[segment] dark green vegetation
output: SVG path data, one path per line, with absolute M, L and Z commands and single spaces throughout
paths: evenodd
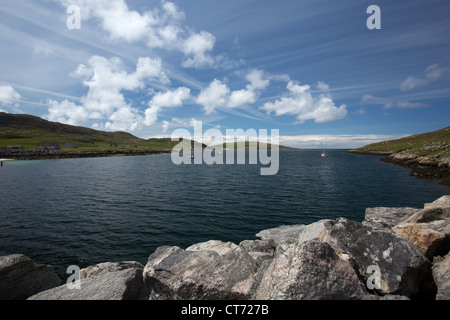
M 450 156 L 450 127 L 448 127 L 437 131 L 409 136 L 401 139 L 386 141 L 368 145 L 354 151 L 358 151 L 368 153 L 376 153 L 376 152 L 389 154 L 402 152 L 412 154 L 419 156 L 438 156 L 442 158 Z
M 142 139 L 125 132 L 110 132 L 100 131 L 83 127 L 75 126 L 48 121 L 35 116 L 27 115 L 8 114 L 0 112 L 0 150 L 10 148 L 20 148 L 24 150 L 32 150 L 37 149 L 40 142 L 57 142 L 60 146 L 61 150 L 67 152 L 118 152 L 127 151 L 129 152 L 150 150 L 154 151 L 171 150 L 181 142 L 173 141 L 169 138 L 160 138 Z M 271 144 L 261 144 L 259 148 L 271 148 Z M 198 142 L 191 141 L 191 147 L 193 148 Z M 279 146 L 280 149 L 293 149 L 285 146 Z M 247 141 L 245 147 L 249 149 L 249 144 Z M 234 149 L 238 148 L 237 142 Z
M 143 140 L 125 132 L 107 132 L 81 127 L 52 122 L 30 115 L 20 115 L 0 113 L 0 149 L 5 149 L 9 146 L 23 147 L 24 150 L 32 150 L 37 148 L 39 143 L 44 141 L 55 142 L 59 143 L 63 151 L 91 152 L 100 151 L 128 151 L 151 150 L 170 150 L 180 142 L 173 141 L 169 138 Z M 63 147 L 71 144 L 74 146 L 68 147 Z

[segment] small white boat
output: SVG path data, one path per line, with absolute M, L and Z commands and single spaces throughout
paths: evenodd
M 324 150 L 321 155 L 321 157 L 328 157 L 328 156 L 325 152 Z

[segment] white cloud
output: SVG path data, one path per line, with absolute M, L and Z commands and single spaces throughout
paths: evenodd
M 177 7 L 171 3 L 163 1 L 161 9 L 157 8 L 141 13 L 131 10 L 124 0 L 98 0 L 94 1 L 86 0 L 60 0 L 63 6 L 73 5 L 77 5 L 81 8 L 82 18 L 87 19 L 94 18 L 100 20 L 101 26 L 104 30 L 108 32 L 112 40 L 120 40 L 128 42 L 144 41 L 149 47 L 163 47 L 169 44 L 166 37 L 160 35 L 160 30 L 168 26 L 176 25 L 179 19 L 183 18 L 184 14 L 178 11 Z
M 182 105 L 184 101 L 190 97 L 190 89 L 185 87 L 181 87 L 171 91 L 170 90 L 163 93 L 161 92 L 156 93 L 150 102 L 148 106 L 161 108 L 168 107 L 178 107 Z
M 190 89 L 185 87 L 181 87 L 171 91 L 171 90 L 164 92 L 159 92 L 154 95 L 152 99 L 149 103 L 149 108 L 145 109 L 145 114 L 144 125 L 150 126 L 154 124 L 157 120 L 158 114 L 162 108 L 180 107 L 186 100 L 190 98 Z
M 246 79 L 250 82 L 246 87 L 246 89 L 236 90 L 231 93 L 227 106 L 229 108 L 233 108 L 254 103 L 258 98 L 261 90 L 265 89 L 270 83 L 270 79 L 264 78 L 264 72 L 256 69 L 251 71 L 246 75 Z
M 47 117 L 48 120 L 61 122 L 70 124 L 83 125 L 89 120 L 100 120 L 96 122 L 96 128 L 100 129 L 117 130 L 125 131 L 129 130 L 133 131 L 139 128 L 142 123 L 142 119 L 138 110 L 126 102 L 123 91 L 132 91 L 145 88 L 145 80 L 158 80 L 164 83 L 169 80 L 162 70 L 161 60 L 144 57 L 139 58 L 137 63 L 135 72 L 131 73 L 127 73 L 120 58 L 115 58 L 107 59 L 100 56 L 92 56 L 86 65 L 79 65 L 71 75 L 75 77 L 84 79 L 83 84 L 89 88 L 87 94 L 80 99 L 82 106 L 66 100 L 60 102 L 49 100 L 50 107 Z M 101 121 L 106 121 L 103 125 Z
M 109 121 L 105 123 L 105 128 L 107 129 L 121 131 L 126 131 L 130 130 L 133 131 L 137 129 L 140 125 L 142 120 L 138 113 L 137 109 L 131 107 L 127 105 L 120 108 L 114 112 L 108 117 Z
M 432 65 L 431 65 L 425 69 L 425 76 L 422 78 L 416 78 L 412 76 L 408 77 L 405 81 L 401 83 L 400 88 L 402 91 L 406 91 L 414 89 L 418 87 L 424 86 L 440 78 L 441 75 L 443 71 L 439 66 L 438 64 L 434 64 Z
M 250 83 L 247 87 L 248 90 L 252 91 L 265 89 L 270 83 L 270 79 L 264 79 L 265 76 L 263 71 L 255 69 L 254 69 L 247 74 L 246 78 Z
M 242 90 L 236 90 L 232 92 L 229 98 L 227 105 L 228 108 L 234 108 L 242 105 L 251 104 L 255 102 L 256 100 L 256 95 L 253 91 L 245 89 L 240 89 Z
M 170 127 L 170 122 L 164 120 L 161 125 L 163 130 L 163 133 L 166 133 Z
M 216 79 L 210 83 L 208 87 L 201 92 L 197 98 L 196 102 L 203 107 L 205 114 L 210 114 L 214 112 L 216 108 L 223 107 L 230 108 L 234 108 L 255 103 L 260 94 L 260 90 L 265 89 L 270 84 L 270 80 L 264 75 L 263 71 L 259 70 L 252 70 L 244 77 L 250 82 L 245 89 L 240 89 L 232 91 L 228 88 L 228 86 L 221 81 Z
M 81 125 L 85 123 L 89 118 L 89 114 L 86 109 L 82 106 L 78 106 L 74 103 L 67 100 L 60 102 L 53 100 L 48 100 L 48 103 L 50 106 L 48 110 L 49 114 L 47 117 L 48 120 L 73 125 Z
M 124 0 L 59 0 L 63 6 L 74 5 L 80 6 L 84 19 L 98 19 L 103 30 L 107 32 L 113 41 L 140 42 L 151 48 L 155 48 L 180 51 L 186 56 L 181 66 L 188 68 L 222 67 L 226 68 L 237 65 L 223 55 L 215 56 L 211 55 L 216 39 L 211 33 L 205 31 L 195 32 L 189 27 L 181 24 L 185 18 L 185 13 L 178 8 L 173 2 L 162 1 L 161 6 L 141 13 L 130 9 Z
M 230 89 L 223 83 L 220 80 L 214 79 L 207 88 L 200 93 L 196 100 L 199 105 L 203 106 L 204 111 L 206 114 L 210 114 L 214 112 L 217 107 L 225 106 L 228 100 L 230 93 Z
M 143 124 L 147 126 L 151 126 L 157 122 L 158 116 L 158 112 L 161 110 L 158 108 L 154 107 L 150 107 L 145 110 L 145 117 L 143 121 Z
M 6 86 L 0 86 L 0 103 L 3 105 L 8 105 L 18 100 L 20 100 L 21 96 L 15 91 L 13 87 L 9 85 L 4 85 Z
M 323 83 L 319 83 L 319 90 L 324 91 L 317 97 L 315 97 L 311 94 L 309 85 L 300 85 L 293 81 L 289 81 L 287 85 L 289 95 L 273 102 L 268 102 L 260 108 L 269 114 L 273 113 L 277 116 L 288 115 L 295 115 L 298 123 L 303 123 L 308 120 L 313 120 L 317 123 L 324 123 L 339 120 L 345 118 L 348 112 L 345 104 L 337 108 L 328 91 L 329 87 Z
M 149 25 L 154 21 L 154 17 L 148 13 L 141 14 L 135 11 L 129 11 L 125 1 L 108 1 L 108 6 L 103 6 L 94 11 L 102 20 L 103 28 L 108 31 L 113 39 L 124 40 L 130 42 L 142 40 L 151 30 Z
M 183 67 L 194 67 L 198 68 L 205 67 L 211 67 L 215 62 L 214 58 L 207 53 L 214 48 L 215 41 L 215 37 L 211 34 L 207 32 L 203 31 L 199 33 L 193 34 L 185 40 L 183 46 L 182 50 L 185 55 L 191 57 L 182 62 Z

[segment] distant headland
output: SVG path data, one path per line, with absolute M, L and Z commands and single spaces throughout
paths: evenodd
M 54 159 L 71 158 L 126 156 L 132 156 L 149 155 L 170 153 L 175 147 L 180 145 L 180 141 L 174 141 L 170 138 L 157 138 L 143 139 L 126 132 L 106 132 L 78 126 L 74 126 L 45 120 L 35 116 L 22 114 L 12 114 L 0 112 L 0 158 L 20 160 Z M 190 140 L 182 140 L 192 148 L 206 148 L 205 144 Z M 271 148 L 270 144 L 260 144 L 258 148 Z M 279 146 L 279 149 L 293 149 L 283 146 Z M 249 148 L 248 142 L 244 148 Z
M 450 126 L 446 128 L 432 132 L 414 135 L 399 139 L 371 144 L 364 147 L 349 151 L 349 153 L 366 155 L 383 156 L 382 161 L 403 166 L 411 169 L 410 175 L 425 178 L 432 178 L 439 179 L 441 184 L 450 186 Z

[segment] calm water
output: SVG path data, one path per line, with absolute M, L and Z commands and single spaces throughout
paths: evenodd
M 410 177 L 407 169 L 379 161 L 378 157 L 350 155 L 341 150 L 328 151 L 330 158 L 320 158 L 321 149 L 296 151 L 280 151 L 280 170 L 276 176 L 261 176 L 258 165 L 173 165 L 169 155 L 134 157 L 77 159 L 7 162 L 0 170 L 0 255 L 22 253 L 39 263 L 52 265 L 63 280 L 67 279 L 65 272 L 69 265 L 85 266 L 108 261 L 138 261 L 145 265 L 149 255 L 159 246 L 176 245 L 184 248 L 198 242 L 214 239 L 238 243 L 245 239 L 255 239 L 255 234 L 261 230 L 288 224 L 308 224 L 324 218 L 344 217 L 362 222 L 366 207 L 385 206 L 403 206 L 422 207 L 424 203 L 432 201 L 445 194 L 450 194 L 450 188 L 440 185 L 435 181 Z

